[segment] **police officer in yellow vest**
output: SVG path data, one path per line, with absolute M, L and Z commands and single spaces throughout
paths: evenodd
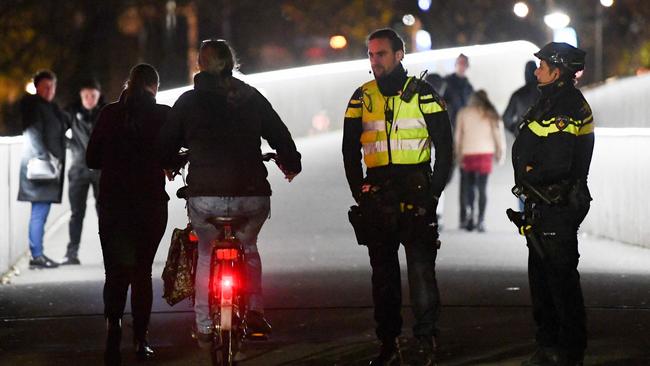
M 413 330 L 416 341 L 410 364 L 431 365 L 435 364 L 435 354 L 437 330 L 436 325 L 440 310 L 439 294 L 435 274 L 435 261 L 439 244 L 435 212 L 437 200 L 445 186 L 452 164 L 452 139 L 450 122 L 444 105 L 431 86 L 420 79 L 408 76 L 401 63 L 405 53 L 403 40 L 391 29 L 379 29 L 368 36 L 368 54 L 375 80 L 365 83 L 354 92 L 346 110 L 342 148 L 347 179 L 353 196 L 358 205 L 351 208 L 350 217 L 360 244 L 367 245 L 372 269 L 372 284 L 377 336 L 382 344 L 379 356 L 372 361 L 371 365 L 400 365 L 402 361 L 397 338 L 401 332 L 401 287 L 398 251 L 401 242 L 406 252 L 411 302 L 416 320 Z M 431 144 L 435 146 L 435 164 L 432 172 L 431 166 Z M 367 169 L 365 180 L 363 176 L 362 157 Z
M 541 61 L 535 73 L 541 94 L 537 102 L 527 113 L 518 127 L 519 132 L 511 150 L 516 185 L 514 191 L 526 197 L 523 217 L 525 221 L 519 230 L 526 235 L 529 248 L 528 270 L 534 317 L 537 327 L 536 339 L 538 346 L 537 352 L 521 365 L 528 366 L 571 366 L 582 365 L 586 341 L 586 321 L 584 304 L 577 267 L 579 259 L 577 232 L 580 224 L 589 210 L 591 198 L 587 185 L 587 180 L 594 143 L 594 123 L 590 107 L 579 90 L 575 88 L 575 74 L 584 68 L 585 52 L 568 44 L 552 42 L 548 44 L 535 54 Z

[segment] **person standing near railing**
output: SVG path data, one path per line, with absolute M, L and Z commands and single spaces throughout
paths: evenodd
M 61 203 L 63 190 L 63 172 L 65 168 L 65 139 L 64 135 L 69 125 L 69 117 L 53 100 L 56 94 L 57 81 L 56 76 L 51 70 L 41 70 L 34 75 L 33 82 L 36 89 L 36 95 L 26 95 L 20 103 L 22 116 L 24 143 L 20 171 L 18 201 L 31 202 L 31 213 L 29 225 L 29 246 L 31 253 L 30 268 L 56 268 L 58 263 L 45 256 L 43 249 L 44 228 L 52 203 Z M 45 179 L 33 177 L 28 166 L 38 162 L 42 164 L 50 164 L 55 176 Z
M 79 99 L 65 109 L 71 116 L 71 136 L 68 143 L 72 157 L 72 161 L 68 176 L 68 196 L 70 201 L 71 215 L 69 226 L 69 241 L 64 260 L 60 263 L 64 265 L 80 265 L 78 254 L 86 206 L 88 191 L 91 185 L 96 202 L 98 198 L 100 171 L 92 170 L 87 167 L 85 157 L 87 145 L 97 120 L 100 111 L 105 104 L 103 100 L 99 83 L 95 80 L 88 80 L 81 85 L 79 93 Z

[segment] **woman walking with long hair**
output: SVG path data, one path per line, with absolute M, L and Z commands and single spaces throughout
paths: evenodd
M 128 289 L 131 285 L 131 305 L 132 309 L 135 352 L 139 360 L 151 358 L 154 353 L 146 339 L 152 303 L 152 287 L 151 274 L 153 260 L 166 226 L 168 196 L 165 191 L 165 177 L 163 169 L 153 147 L 158 132 L 165 120 L 169 110 L 168 106 L 156 104 L 155 97 L 158 90 L 159 76 L 155 68 L 147 64 L 140 64 L 132 68 L 125 89 L 117 102 L 107 105 L 102 111 L 88 145 L 86 160 L 89 168 L 101 170 L 99 197 L 99 232 L 104 261 L 106 279 L 103 292 L 107 333 L 105 356 L 105 365 L 119 365 L 121 361 L 120 351 L 121 325 Z
M 466 183 L 461 194 L 464 194 L 465 207 L 459 208 L 465 211 L 467 219 L 465 229 L 470 231 L 476 228 L 480 233 L 485 231 L 484 219 L 487 200 L 486 188 L 488 177 L 492 170 L 493 159 L 501 163 L 505 144 L 505 138 L 503 125 L 496 110 L 484 90 L 479 90 L 471 95 L 467 106 L 460 110 L 457 116 L 455 135 L 455 156 L 460 160 L 461 172 Z M 475 214 L 474 201 L 478 190 L 478 215 Z

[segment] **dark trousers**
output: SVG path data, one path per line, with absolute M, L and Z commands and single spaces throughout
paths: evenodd
M 71 209 L 71 216 L 69 224 L 69 241 L 66 252 L 66 257 L 71 258 L 77 258 L 86 209 L 86 205 L 89 188 L 92 186 L 94 197 L 96 201 L 95 209 L 99 215 L 97 202 L 99 189 L 99 175 L 86 168 L 79 168 L 72 166 L 68 174 L 69 182 L 69 189 L 68 191 Z
M 463 172 L 462 168 L 459 167 L 459 178 L 460 180 L 459 185 L 460 185 L 459 190 L 459 208 L 460 206 L 459 215 L 459 222 L 461 227 L 466 225 L 467 220 L 467 213 L 465 209 L 466 206 L 465 195 L 464 193 L 466 189 L 466 178 Z
M 574 357 L 581 358 L 587 345 L 586 328 L 586 316 L 579 274 L 577 268 L 579 259 L 577 235 L 577 229 L 559 228 L 553 232 L 548 228 L 543 228 L 546 233 L 555 232 L 555 235 L 540 235 L 540 244 L 545 256 L 543 260 L 530 245 L 528 267 L 529 281 L 533 306 L 533 314 L 537 327 L 536 340 L 540 346 L 561 348 Z
M 376 333 L 379 340 L 392 340 L 401 333 L 402 324 L 401 309 L 402 300 L 401 290 L 400 267 L 398 257 L 398 251 L 400 244 L 400 239 L 396 237 L 368 247 L 372 272 L 372 289 L 375 308 L 374 316 L 377 323 Z M 435 262 L 437 254 L 435 238 L 419 238 L 419 240 L 402 240 L 406 253 L 410 299 L 416 321 L 413 330 L 414 336 L 434 336 L 438 334 L 436 326 L 440 312 L 440 301 L 435 272 Z
M 157 202 L 155 203 L 106 208 L 100 206 L 99 225 L 101 243 L 104 261 L 106 279 L 103 292 L 105 317 L 110 320 L 118 319 L 123 316 L 129 286 L 131 286 L 131 304 L 134 328 L 134 335 L 136 339 L 143 339 L 147 333 L 152 303 L 152 286 L 151 275 L 153 259 L 165 230 L 167 219 L 167 202 Z
M 461 202 L 465 204 L 461 208 L 461 217 L 463 217 L 467 220 L 474 220 L 475 216 L 474 203 L 475 203 L 476 193 L 478 193 L 478 215 L 477 219 L 479 223 L 484 221 L 485 210 L 487 201 L 486 190 L 488 174 L 482 174 L 478 172 L 465 171 L 461 169 L 461 194 L 464 198 Z

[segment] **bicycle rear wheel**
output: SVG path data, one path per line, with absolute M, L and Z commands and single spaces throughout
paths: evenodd
M 212 366 L 236 366 L 235 357 L 237 350 L 237 342 L 236 337 L 233 337 L 231 331 L 221 331 L 213 345 L 211 352 Z

